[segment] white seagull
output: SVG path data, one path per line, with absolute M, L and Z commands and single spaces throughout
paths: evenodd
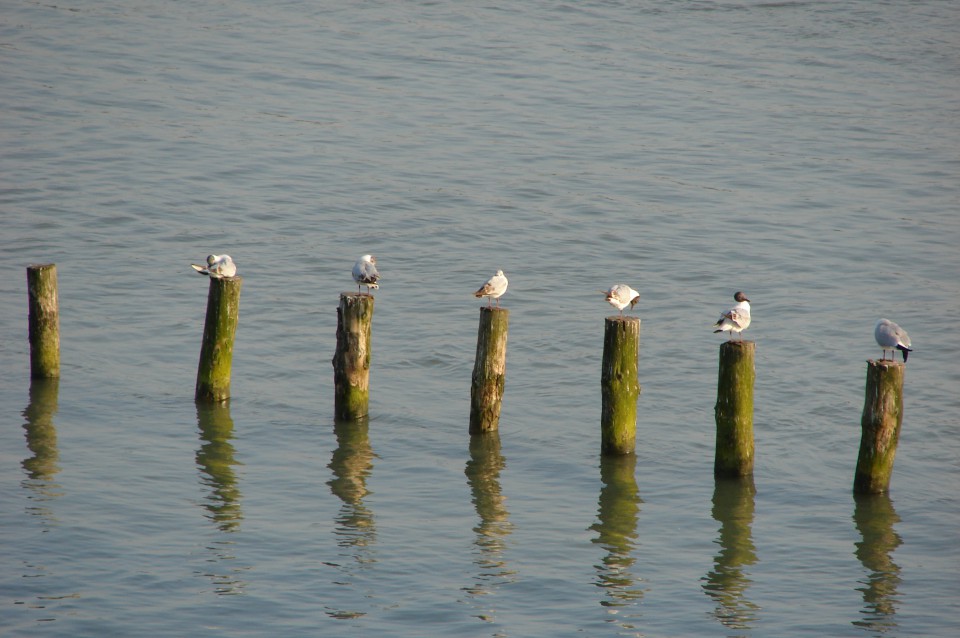
M 600 291 L 607 296 L 605 300 L 620 311 L 622 317 L 624 308 L 628 305 L 632 308 L 639 302 L 640 293 L 625 284 L 616 284 L 606 291 Z
M 352 271 L 353 280 L 358 284 L 358 294 L 360 291 L 360 286 L 363 285 L 367 287 L 367 294 L 370 294 L 370 290 L 379 288 L 378 282 L 380 275 L 376 267 L 376 258 L 368 254 L 361 257 L 354 265 Z
M 232 258 L 228 255 L 219 255 L 211 254 L 206 258 L 207 266 L 192 264 L 190 266 L 201 274 L 215 278 L 232 277 L 236 275 L 237 268 Z
M 497 299 L 497 307 L 499 307 L 499 298 L 506 292 L 508 285 L 508 281 L 502 270 L 498 270 L 495 275 L 488 280 L 482 287 L 475 292 L 475 297 L 479 298 L 488 297 L 488 308 L 492 299 Z
M 735 293 L 734 298 L 738 303 L 732 308 L 722 314 L 715 324 L 714 334 L 724 331 L 739 334 L 742 341 L 742 331 L 748 328 L 751 322 L 751 312 L 750 301 L 743 292 L 739 291 Z
M 885 355 L 887 351 L 891 351 L 892 359 L 895 355 L 895 350 L 902 351 L 904 363 L 908 357 L 908 353 L 912 351 L 910 338 L 906 331 L 897 324 L 885 318 L 881 318 L 876 322 L 874 334 L 876 340 L 882 349 L 883 354 L 881 359 L 885 360 Z

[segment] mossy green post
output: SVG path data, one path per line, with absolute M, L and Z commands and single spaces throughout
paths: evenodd
M 480 308 L 480 316 L 475 363 L 472 375 L 469 434 L 477 434 L 498 430 L 502 398 L 504 393 L 509 314 L 507 309 L 487 306 Z
M 238 276 L 226 278 L 210 278 L 205 324 L 198 368 L 195 397 L 195 401 L 212 402 L 222 402 L 230 398 L 230 386 L 232 357 L 239 312 L 239 301 L 242 283 L 242 278 Z
M 30 347 L 31 378 L 56 378 L 60 376 L 60 345 L 57 273 L 55 264 L 35 264 L 27 267 L 28 297 L 28 327 Z
M 336 350 L 333 358 L 335 395 L 335 417 L 341 420 L 354 420 L 368 415 L 369 387 L 369 376 L 371 353 L 371 330 L 374 307 L 374 296 L 363 293 L 341 293 L 338 311 L 338 321 L 336 335 Z
M 641 390 L 638 379 L 638 367 L 640 328 L 640 319 L 635 317 L 610 316 L 605 319 L 604 341 L 601 376 L 602 402 L 601 425 L 601 453 L 613 455 L 630 454 L 635 451 L 637 401 Z
M 853 491 L 859 494 L 875 494 L 888 492 L 903 416 L 903 389 L 905 366 L 902 362 L 886 360 L 868 360 L 867 367 L 865 401 L 861 421 L 862 433 Z
M 720 345 L 717 401 L 715 408 L 716 430 L 715 477 L 722 478 L 752 476 L 754 464 L 754 445 L 753 426 L 755 367 L 755 343 L 751 341 L 728 341 Z

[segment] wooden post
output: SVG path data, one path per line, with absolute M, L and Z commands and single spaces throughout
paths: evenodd
M 716 444 L 714 473 L 717 478 L 752 476 L 754 462 L 753 411 L 753 395 L 755 376 L 755 341 L 728 341 L 720 345 L 717 402 L 715 406 L 716 431 Z
M 638 370 L 640 319 L 635 317 L 610 316 L 605 319 L 604 341 L 601 376 L 602 398 L 601 429 L 601 454 L 632 454 L 635 450 L 637 400 L 641 390 L 638 380 Z
M 29 304 L 28 321 L 32 378 L 52 378 L 60 376 L 60 345 L 57 277 L 56 264 L 35 264 L 27 267 L 28 296 Z
M 903 416 L 903 388 L 905 369 L 904 363 L 888 360 L 868 360 L 865 399 L 861 422 L 862 433 L 853 491 L 859 494 L 874 494 L 888 492 Z
M 243 278 L 238 277 L 211 278 L 209 289 L 204 331 L 199 361 L 195 397 L 195 401 L 214 402 L 221 402 L 230 398 L 230 384 L 233 346 L 238 321 L 240 292 Z
M 369 375 L 371 351 L 371 330 L 374 307 L 374 297 L 368 294 L 352 293 L 344 293 L 340 295 L 336 336 L 336 350 L 333 358 L 335 393 L 335 417 L 340 420 L 354 420 L 368 415 L 369 387 Z
M 481 307 L 474 369 L 472 375 L 469 434 L 477 434 L 498 430 L 501 403 L 504 392 L 509 313 L 508 309 L 488 306 Z

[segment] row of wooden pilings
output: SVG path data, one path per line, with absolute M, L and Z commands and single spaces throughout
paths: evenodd
M 753 408 L 755 342 L 730 340 L 720 345 L 717 401 L 715 406 L 716 438 L 714 471 L 716 478 L 752 477 L 754 463 Z M 903 417 L 904 363 L 887 360 L 868 360 L 865 401 L 861 421 L 862 433 L 854 481 L 855 493 L 880 493 L 888 491 Z M 639 380 L 640 320 L 635 317 L 609 316 L 605 321 L 601 377 L 601 452 L 605 455 L 634 454 Z M 374 297 L 368 294 L 340 293 L 334 363 L 335 417 L 346 422 L 368 415 L 371 342 Z M 199 402 L 222 402 L 229 398 L 233 345 L 238 323 L 242 277 L 211 278 L 194 399 Z M 472 376 L 469 433 L 475 436 L 497 430 L 505 384 L 509 311 L 503 307 L 481 307 L 475 363 Z M 32 377 L 60 377 L 59 316 L 56 265 L 46 264 L 27 267 L 31 372 Z

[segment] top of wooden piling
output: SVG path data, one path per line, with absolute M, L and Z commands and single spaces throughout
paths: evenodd
M 605 318 L 606 321 L 613 322 L 624 322 L 631 323 L 633 322 L 640 323 L 641 319 L 638 317 L 632 316 L 610 315 Z
M 891 359 L 883 359 L 879 360 L 871 359 L 866 360 L 869 366 L 873 366 L 877 367 L 888 368 L 892 366 L 897 367 L 901 367 L 905 366 L 905 362 Z

